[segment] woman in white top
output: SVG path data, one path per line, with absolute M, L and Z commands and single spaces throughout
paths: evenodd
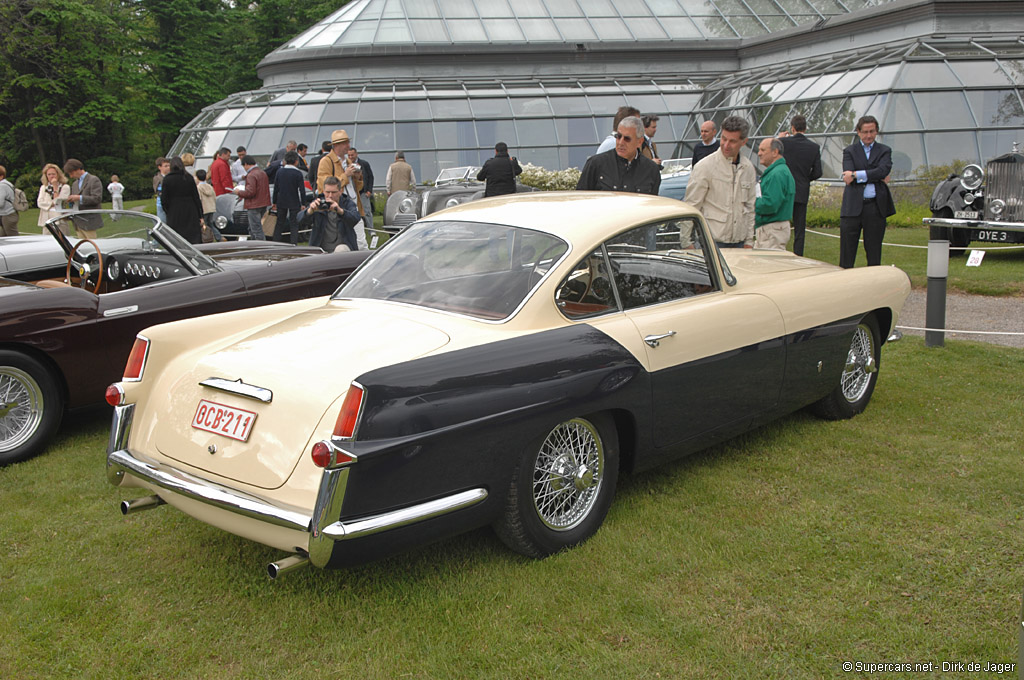
M 123 210 L 123 195 L 124 187 L 119 181 L 119 177 L 116 175 L 112 175 L 110 183 L 107 186 L 107 190 L 110 194 L 112 198 L 112 210 Z
M 42 226 L 49 220 L 60 215 L 64 210 L 64 201 L 71 195 L 70 187 L 62 170 L 53 163 L 44 165 L 41 177 L 41 185 L 37 200 L 37 206 L 39 210 L 38 225 Z M 61 222 L 60 226 L 62 233 L 69 234 L 69 227 L 65 222 Z

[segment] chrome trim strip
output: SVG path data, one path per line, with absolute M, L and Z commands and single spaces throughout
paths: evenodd
M 134 403 L 123 405 L 115 406 L 113 411 L 111 432 L 109 437 L 107 451 L 108 455 L 114 451 L 126 448 L 131 431 L 135 407 Z M 115 485 L 119 485 L 123 474 L 111 469 L 108 463 L 108 480 Z
M 114 309 L 110 309 L 103 312 L 103 317 L 110 317 L 117 316 L 125 314 L 133 313 L 138 311 L 138 305 L 132 305 L 128 306 Z
M 398 528 L 429 519 L 472 506 L 486 499 L 488 494 L 484 488 L 476 488 L 424 503 L 364 518 L 337 522 L 323 528 L 322 532 L 325 536 L 338 540 L 345 540 L 361 538 L 384 531 Z
M 967 227 L 977 229 L 1001 231 L 1024 231 L 1024 222 L 1001 222 L 984 219 L 929 218 L 923 218 L 923 223 L 930 226 L 951 227 Z
M 108 453 L 108 479 L 111 475 L 111 470 L 127 472 L 154 485 L 185 497 L 205 503 L 215 507 L 282 527 L 305 532 L 309 531 L 311 518 L 309 514 L 297 509 L 276 505 L 255 495 L 247 494 L 151 460 L 145 460 L 141 455 L 122 449 Z
M 273 398 L 273 392 L 269 389 L 260 387 L 244 383 L 240 378 L 233 381 L 222 378 L 215 377 L 211 377 L 207 379 L 199 382 L 200 385 L 221 391 L 234 394 L 266 403 L 271 403 Z

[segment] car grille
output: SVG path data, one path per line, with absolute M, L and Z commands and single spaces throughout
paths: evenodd
M 1011 153 L 992 160 L 988 164 L 986 174 L 985 201 L 986 205 L 986 219 L 992 220 L 1020 222 L 1024 220 L 1024 155 Z M 1002 201 L 1005 206 L 1001 215 L 997 216 L 991 212 L 991 207 L 996 200 Z
M 412 213 L 397 213 L 394 217 L 392 225 L 403 228 L 409 226 L 416 220 L 416 215 Z

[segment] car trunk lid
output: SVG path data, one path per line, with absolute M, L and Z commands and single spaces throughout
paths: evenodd
M 449 335 L 431 325 L 385 312 L 335 303 L 299 314 L 208 353 L 174 380 L 168 401 L 171 416 L 158 418 L 150 435 L 163 455 L 214 474 L 260 488 L 274 489 L 286 482 L 301 456 L 307 453 L 312 439 L 329 436 L 351 380 L 371 369 L 412 359 L 437 350 L 449 342 Z M 400 347 L 387 339 L 403 338 Z

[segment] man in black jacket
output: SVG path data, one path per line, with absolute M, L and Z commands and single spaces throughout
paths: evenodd
M 850 268 L 854 266 L 860 236 L 862 232 L 868 266 L 879 266 L 887 218 L 897 212 L 886 180 L 892 169 L 891 148 L 875 140 L 879 132 L 878 121 L 872 116 L 863 116 L 858 120 L 856 128 L 859 140 L 843 150 L 843 179 L 846 184 L 843 195 L 840 214 L 840 267 Z
M 495 147 L 495 153 L 494 157 L 486 161 L 477 176 L 477 180 L 486 182 L 484 197 L 488 197 L 516 193 L 516 186 L 515 177 L 523 172 L 515 157 L 510 157 L 506 143 L 498 142 Z
M 274 233 L 273 240 L 283 242 L 285 229 L 290 230 L 290 242 L 295 246 L 298 242 L 298 231 L 297 218 L 305 199 L 305 192 L 304 188 L 305 176 L 297 166 L 299 157 L 297 151 L 288 151 L 284 156 L 283 161 L 284 165 L 276 172 L 272 199 L 272 203 L 277 209 L 277 220 Z
M 803 256 L 804 246 L 807 208 L 810 182 L 822 177 L 821 151 L 819 145 L 803 136 L 806 131 L 806 117 L 797 114 L 791 121 L 790 133 L 787 137 L 780 134 L 784 149 L 783 156 L 794 179 L 796 188 L 793 209 L 792 226 L 794 236 L 793 253 Z
M 578 190 L 597 190 L 642 193 L 657 195 L 661 180 L 660 167 L 651 160 L 642 155 L 639 151 L 644 139 L 644 128 L 640 117 L 630 116 L 621 121 L 614 135 L 616 142 L 614 149 L 593 155 L 586 161 L 576 188 Z

